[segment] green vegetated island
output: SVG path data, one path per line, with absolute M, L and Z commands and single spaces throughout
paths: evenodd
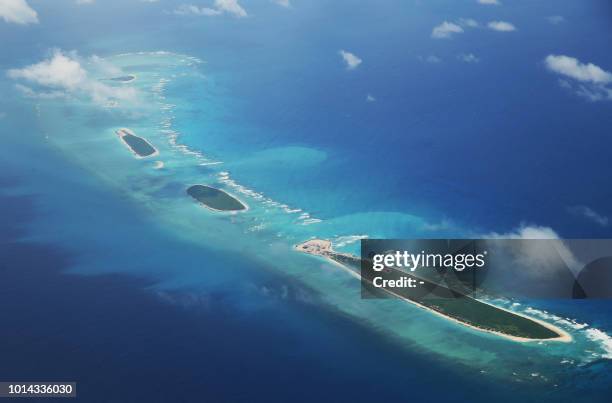
M 134 81 L 136 78 L 136 76 L 134 75 L 123 75 L 125 76 L 120 76 L 107 79 L 107 80 L 112 81 L 120 82 L 122 83 L 126 83 Z
M 369 278 L 362 277 L 361 258 L 355 256 L 334 251 L 330 241 L 314 239 L 295 246 L 298 251 L 326 258 L 338 264 L 360 278 L 366 280 L 366 284 L 371 285 L 373 292 L 385 293 L 404 300 L 446 318 L 480 331 L 492 333 L 517 341 L 557 341 L 568 342 L 572 340 L 570 335 L 552 324 L 495 306 L 479 300 L 447 287 L 410 274 L 401 270 L 390 268 L 385 268 L 385 279 L 399 279 L 403 277 L 414 278 L 420 285 L 413 288 L 406 287 L 396 288 L 379 287 L 374 288 L 373 279 L 381 274 L 367 270 L 365 275 Z
M 186 190 L 187 194 L 209 209 L 218 212 L 234 212 L 247 210 L 249 206 L 223 190 L 201 184 L 197 184 L 190 187 Z M 144 158 L 153 156 L 159 154 L 158 150 L 144 138 L 137 136 L 132 130 L 125 128 L 115 131 L 124 144 L 134 154 L 136 158 Z M 163 162 L 157 161 L 160 163 L 155 168 L 163 167 Z
M 189 187 L 187 191 L 188 194 L 206 207 L 215 211 L 228 212 L 246 210 L 247 206 L 235 197 L 222 190 L 213 187 L 197 184 Z
M 144 158 L 154 156 L 159 154 L 156 148 L 148 142 L 145 138 L 137 136 L 129 129 L 124 128 L 117 130 L 117 134 L 126 146 L 134 153 L 137 158 Z

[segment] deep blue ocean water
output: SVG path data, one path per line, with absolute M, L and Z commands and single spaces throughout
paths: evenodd
M 472 332 L 396 302 L 370 303 L 359 301 L 356 283 L 333 267 L 290 251 L 290 244 L 315 236 L 352 240 L 361 235 L 388 237 L 469 236 L 491 232 L 506 233 L 524 223 L 551 227 L 563 237 L 610 237 L 610 229 L 569 213 L 570 206 L 584 205 L 609 216 L 611 102 L 590 102 L 562 88 L 542 63 L 547 54 L 567 54 L 612 70 L 610 8 L 604 1 L 516 2 L 493 8 L 470 2 L 304 2 L 294 1 L 288 10 L 266 1 L 241 1 L 251 16 L 241 19 L 173 16 L 172 11 L 180 2 L 102 2 L 77 8 L 72 2 L 29 2 L 39 12 L 40 25 L 0 24 L 5 52 L 0 61 L 2 71 L 39 62 L 54 48 L 78 52 L 84 59 L 95 54 L 139 77 L 133 85 L 141 92 L 142 104 L 129 108 L 98 108 L 85 99 L 47 100 L 25 98 L 5 75 L 0 82 L 0 127 L 3 142 L 0 154 L 1 251 L 0 380 L 77 380 L 82 402 L 175 401 L 505 401 L 610 401 L 611 322 L 608 301 L 529 301 L 539 312 L 590 324 L 587 330 L 568 328 L 577 341 L 569 346 L 521 346 Z M 207 180 L 238 193 L 232 181 L 269 197 L 269 203 L 241 193 L 252 209 L 240 217 L 213 217 L 185 201 L 184 184 Z M 462 18 L 511 20 L 519 29 L 511 34 L 472 29 L 451 40 L 431 40 L 431 28 L 441 22 Z M 150 163 L 134 160 L 113 136 L 113 128 L 130 126 L 159 147 L 165 168 L 153 171 Z M 358 69 L 346 71 L 337 50 L 349 49 L 364 60 Z M 180 143 L 204 154 L 204 159 L 176 151 L 169 140 L 176 133 Z M 291 209 L 300 209 L 323 221 L 306 226 Z M 459 63 L 458 54 L 478 54 L 479 64 Z M 565 15 L 565 23 L 551 26 L 545 19 L 552 15 Z M 430 55 L 442 59 L 439 63 L 422 62 Z

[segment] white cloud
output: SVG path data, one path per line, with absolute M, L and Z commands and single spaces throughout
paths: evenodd
M 557 262 L 557 253 L 547 248 L 542 248 L 541 244 L 534 242 L 521 242 L 514 244 L 492 244 L 505 250 L 511 257 L 505 259 L 512 261 L 514 266 L 535 269 L 527 273 L 523 269 L 521 274 L 529 274 L 547 272 L 549 271 L 542 268 L 548 267 L 550 262 Z M 532 240 L 546 239 L 553 240 L 559 240 L 559 236 L 552 228 L 542 226 L 521 224 L 518 228 L 504 234 L 492 233 L 482 238 L 501 239 Z M 564 247 L 564 253 L 566 256 L 568 251 Z M 496 254 L 502 252 L 497 249 Z M 570 252 L 571 260 L 574 260 Z M 559 241 L 562 248 L 563 244 Z
M 565 18 L 564 17 L 559 15 L 554 15 L 556 16 L 550 16 L 546 18 L 548 22 L 554 25 L 556 25 L 565 22 Z
M 209 16 L 219 15 L 225 13 L 232 15 L 239 18 L 244 17 L 248 15 L 245 9 L 239 4 L 237 0 L 215 0 L 213 8 L 207 7 L 200 7 L 189 4 L 180 5 L 177 9 L 173 10 L 175 14 L 180 15 Z
M 458 24 L 461 26 L 471 28 L 475 28 L 479 27 L 479 23 L 475 20 L 471 18 L 461 18 L 458 20 Z
M 174 10 L 174 14 L 178 15 L 187 16 L 209 16 L 220 15 L 222 12 L 216 9 L 205 7 L 199 7 L 194 5 L 182 4 L 178 8 Z
M 544 239 L 553 240 L 546 245 L 554 247 L 552 248 L 542 248 L 540 243 L 523 242 L 516 245 L 508 245 L 512 248 L 519 246 L 514 252 L 518 254 L 522 263 L 522 267 L 535 269 L 536 272 L 541 271 L 546 271 L 546 267 L 553 263 L 557 263 L 559 256 L 574 273 L 583 266 L 570 249 L 561 238 L 558 233 L 549 227 L 534 225 L 527 225 L 523 223 L 517 228 L 507 233 L 500 234 L 496 232 L 482 236 L 482 238 L 501 239 L 516 239 L 525 240 Z
M 95 0 L 76 0 L 76 4 L 80 5 L 87 4 L 93 4 Z
M 550 55 L 546 57 L 545 62 L 548 69 L 554 72 L 571 78 L 579 81 L 597 84 L 606 84 L 612 82 L 612 73 L 604 70 L 598 66 L 591 63 L 585 64 L 581 63 L 578 59 L 563 55 Z
M 612 100 L 612 81 L 609 80 L 612 74 L 595 65 L 590 63 L 585 65 L 573 57 L 549 55 L 545 60 L 546 67 L 551 71 L 565 77 L 559 79 L 559 86 L 593 102 L 600 101 Z
M 367 94 L 366 99 L 367 102 L 375 102 L 376 100 L 376 98 L 372 95 L 371 94 Z
M 497 0 L 478 0 L 479 5 L 480 4 L 487 5 L 501 5 L 501 3 Z
M 421 56 L 417 56 L 417 59 L 423 62 L 435 64 L 442 62 L 442 59 L 434 55 L 430 55 L 425 57 Z
M 95 56 L 85 61 L 80 60 L 75 52 L 65 53 L 57 49 L 50 58 L 29 66 L 19 69 L 12 69 L 8 71 L 8 75 L 11 79 L 25 81 L 37 89 L 17 83 L 17 88 L 27 96 L 45 98 L 56 98 L 70 96 L 86 96 L 96 103 L 103 105 L 115 104 L 120 101 L 125 102 L 133 101 L 136 95 L 135 90 L 130 87 L 120 86 L 116 87 L 107 85 L 95 78 L 91 78 L 82 63 L 86 63 L 91 70 L 104 73 L 109 72 L 114 74 L 117 70 L 111 71 L 108 63 Z
M 587 206 L 581 205 L 579 206 L 575 206 L 568 208 L 569 212 L 575 215 L 583 217 L 603 227 L 609 226 L 609 218 L 606 216 L 600 214 Z
M 433 28 L 431 36 L 436 39 L 444 39 L 452 37 L 452 35 L 462 33 L 465 31 L 460 25 L 446 21 L 444 22 L 437 26 Z
M 89 62 L 93 70 L 94 70 L 105 77 L 114 77 L 123 75 L 122 70 L 105 59 L 97 56 L 98 55 L 94 55 L 89 58 Z
M 239 5 L 237 0 L 215 0 L 215 8 L 221 11 L 223 11 L 233 15 L 236 17 L 247 17 L 247 11 Z
M 270 0 L 274 3 L 283 7 L 285 7 L 287 8 L 291 6 L 290 1 L 291 0 Z
M 563 55 L 548 55 L 545 60 L 546 67 L 551 71 L 564 77 L 564 79 L 559 79 L 560 87 L 571 90 L 580 96 L 591 101 L 612 100 L 612 73 L 603 69 L 595 64 L 590 63 L 586 64 L 581 62 L 575 58 Z
M 606 87 L 602 85 L 578 85 L 576 89 L 570 85 L 570 89 L 575 89 L 576 94 L 590 101 L 594 102 L 608 100 L 612 100 L 612 89 Z
M 5 22 L 9 22 L 21 24 L 37 23 L 39 22 L 37 12 L 31 8 L 25 0 L 0 0 L 0 16 Z
M 73 90 L 79 86 L 86 78 L 87 74 L 78 61 L 70 57 L 65 55 L 60 51 L 56 51 L 51 59 L 45 60 L 37 64 L 31 65 L 21 69 L 11 69 L 8 73 L 9 77 L 15 79 L 23 79 L 47 87 L 64 88 L 69 90 Z
M 467 53 L 469 54 L 461 54 L 457 56 L 458 60 L 459 60 L 466 63 L 477 63 L 481 60 L 479 58 L 472 53 Z
M 542 226 L 521 224 L 518 228 L 515 229 L 510 232 L 501 234 L 494 232 L 485 236 L 485 238 L 502 239 L 560 239 L 559 235 L 552 229 L 553 228 Z
M 487 24 L 487 25 L 490 29 L 501 32 L 508 32 L 515 31 L 516 27 L 512 24 L 508 22 L 502 21 L 492 21 Z
M 434 27 L 432 31 L 431 37 L 437 39 L 447 39 L 451 37 L 456 34 L 464 33 L 465 29 L 472 28 L 479 28 L 480 26 L 479 22 L 471 18 L 460 18 L 454 22 L 445 21 L 439 25 Z
M 339 53 L 346 64 L 347 68 L 351 70 L 356 68 L 362 63 L 362 59 L 350 52 L 344 50 L 340 50 Z

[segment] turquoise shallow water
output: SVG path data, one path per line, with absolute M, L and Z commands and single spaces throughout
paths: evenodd
M 238 272 L 225 270 L 226 264 L 208 258 L 207 248 L 230 258 L 248 259 L 258 267 L 286 276 L 304 287 L 306 298 L 316 298 L 317 303 L 348 316 L 412 351 L 423 351 L 439 360 L 497 378 L 547 385 L 558 385 L 577 368 L 611 355 L 610 338 L 604 331 L 573 316 L 574 312 L 562 314 L 540 309 L 537 302 L 522 304 L 505 300 L 493 301 L 499 305 L 554 322 L 574 336 L 574 343 L 516 343 L 478 332 L 440 318 L 409 304 L 392 300 L 361 300 L 359 282 L 348 273 L 322 260 L 294 252 L 291 245 L 314 236 L 334 239 L 344 250 L 350 250 L 361 235 L 384 237 L 420 235 L 427 224 L 423 219 L 406 214 L 378 212 L 350 214 L 330 218 L 326 206 L 315 212 L 306 211 L 299 204 L 288 205 L 234 179 L 234 172 L 263 171 L 270 175 L 277 170 L 291 170 L 296 178 L 303 177 L 329 158 L 324 152 L 310 148 L 294 146 L 242 154 L 234 153 L 225 162 L 223 147 L 215 148 L 215 142 L 223 143 L 223 139 L 208 138 L 198 144 L 209 143 L 208 149 L 195 148 L 188 143 L 193 136 L 209 132 L 207 121 L 194 114 L 193 105 L 205 110 L 208 101 L 206 68 L 197 58 L 165 52 L 144 53 L 108 57 L 113 64 L 138 77 L 131 85 L 138 90 L 139 101 L 135 106 L 121 105 L 104 110 L 85 102 L 40 102 L 34 110 L 41 134 L 31 134 L 38 141 L 44 141 L 87 173 L 88 183 L 102 182 L 108 190 L 124 199 L 128 213 L 140 217 L 156 231 L 142 235 L 141 228 L 124 229 L 114 237 L 99 239 L 100 234 L 112 233 L 113 223 L 96 221 L 93 209 L 113 207 L 102 204 L 72 211 L 70 221 L 57 214 L 36 223 L 36 239 L 57 242 L 70 249 L 84 251 L 82 261 L 75 262 L 72 271 L 83 274 L 97 274 L 117 271 L 157 277 L 158 282 L 153 288 L 164 291 L 187 289 L 205 290 L 236 282 L 240 288 L 249 282 Z M 216 186 L 240 198 L 250 209 L 240 214 L 216 214 L 197 205 L 184 193 L 187 187 L 195 182 Z M 164 252 L 139 248 L 139 240 L 143 235 L 175 238 L 193 245 L 194 251 L 203 246 L 201 262 L 188 253 L 183 261 L 165 261 Z M 136 159 L 121 143 L 114 130 L 126 126 L 149 141 L 159 150 L 159 155 L 149 159 Z M 99 249 L 101 241 L 118 263 L 111 266 Z M 200 100 L 194 92 L 184 94 L 183 88 L 199 88 L 204 95 Z M 54 209 L 61 205 L 61 199 L 43 201 Z M 444 234 L 428 227 L 429 235 Z M 127 249 L 119 246 L 125 242 L 134 245 Z M 91 230 L 83 231 L 84 220 Z

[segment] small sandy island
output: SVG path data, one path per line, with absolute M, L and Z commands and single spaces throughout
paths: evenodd
M 332 246 L 332 242 L 328 240 L 314 239 L 302 243 L 297 245 L 295 245 L 295 249 L 305 253 L 322 256 L 326 256 L 328 254 L 333 252 Z
M 456 323 L 460 324 L 479 331 L 490 333 L 518 342 L 539 342 L 546 341 L 571 342 L 572 338 L 567 332 L 549 323 L 493 305 L 460 293 L 397 269 L 387 268 L 384 273 L 389 278 L 411 277 L 417 280 L 422 286 L 414 288 L 376 288 L 382 291 Z M 366 281 L 369 285 L 373 286 L 373 278 L 366 278 L 361 276 L 361 259 L 355 256 L 334 251 L 330 240 L 312 239 L 294 246 L 297 251 L 304 253 L 322 257 L 348 270 L 355 276 Z
M 134 154 L 136 158 L 145 158 L 159 155 L 158 150 L 149 143 L 145 138 L 137 136 L 130 129 L 122 128 L 118 130 L 117 129 L 116 133 L 127 148 Z
M 237 198 L 222 190 L 209 186 L 198 184 L 191 186 L 187 189 L 187 193 L 201 204 L 210 209 L 217 212 L 231 212 L 244 211 L 248 209 L 248 206 Z

